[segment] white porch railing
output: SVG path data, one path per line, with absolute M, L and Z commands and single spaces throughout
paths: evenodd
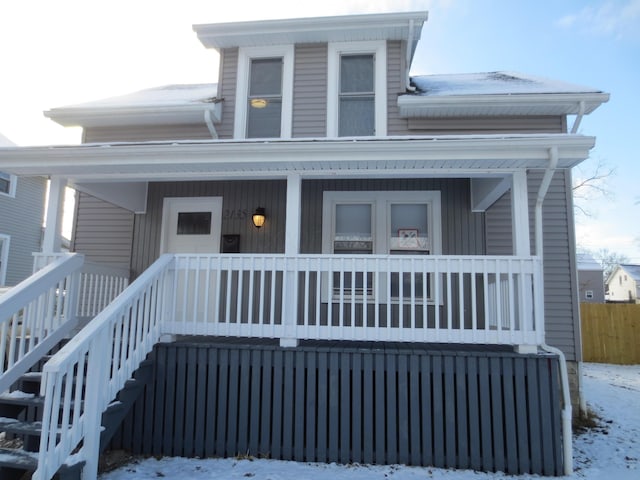
M 44 367 L 41 394 L 45 396 L 38 467 L 32 479 L 50 479 L 64 462 L 68 462 L 71 452 L 82 442 L 82 446 L 74 458 L 86 461 L 84 478 L 96 478 L 101 426 L 101 415 L 160 338 L 162 320 L 169 311 L 165 302 L 167 292 L 171 291 L 173 273 L 168 268 L 174 261 L 172 256 L 163 256 L 128 288 L 125 294 L 119 296 L 58 352 Z
M 172 297 L 174 307 L 173 320 L 162 327 L 165 333 L 279 338 L 284 339 L 308 339 L 537 345 L 543 342 L 541 264 L 537 258 L 527 257 L 467 256 L 381 256 L 367 255 L 351 256 L 302 255 L 293 257 L 279 255 L 226 255 L 204 256 L 177 255 L 176 274 Z
M 0 298 L 0 393 L 5 391 L 43 355 L 45 354 L 75 326 L 76 319 L 73 307 L 75 301 L 74 294 L 78 276 L 77 272 L 83 263 L 82 255 L 68 255 L 57 259 L 7 292 Z
M 540 258 L 498 257 L 404 256 L 244 255 L 164 255 L 108 306 L 45 365 L 41 392 L 45 397 L 42 433 L 38 468 L 32 477 L 37 480 L 49 479 L 79 446 L 73 459 L 85 462 L 84 479 L 96 478 L 101 415 L 162 334 L 211 335 L 278 338 L 288 340 L 311 339 L 538 345 L 544 342 L 542 269 Z

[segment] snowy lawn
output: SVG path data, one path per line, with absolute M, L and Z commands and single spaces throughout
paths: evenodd
M 636 480 L 640 478 L 640 366 L 625 366 L 594 364 L 584 364 L 584 392 L 589 407 L 600 417 L 599 426 L 574 438 L 574 475 L 565 479 L 579 479 Z M 186 480 L 238 479 L 267 480 L 342 480 L 382 480 L 386 479 L 403 480 L 426 479 L 487 480 L 497 478 L 530 479 L 542 477 L 534 475 L 511 476 L 502 474 L 489 474 L 466 470 L 447 470 L 432 468 L 409 467 L 397 465 L 388 466 L 318 464 L 253 459 L 217 459 L 195 460 L 179 458 L 137 460 L 112 472 L 100 476 L 100 480 L 148 480 L 162 478 Z

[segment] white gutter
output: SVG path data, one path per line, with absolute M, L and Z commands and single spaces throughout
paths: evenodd
M 207 110 L 204 111 L 204 120 L 207 127 L 211 135 L 212 139 L 218 139 L 218 135 L 212 120 L 211 115 L 211 111 L 207 109 Z
M 585 101 L 580 101 L 577 115 L 570 133 L 574 134 L 577 133 L 578 128 L 584 115 L 585 111 Z
M 406 58 L 405 87 L 407 92 L 415 92 L 417 88 L 411 85 L 410 74 L 410 70 L 412 58 L 413 42 L 414 28 L 415 28 L 413 19 L 409 19 L 409 29 L 407 42 L 406 49 Z
M 564 470 L 564 475 L 571 475 L 573 471 L 572 430 L 572 407 L 571 403 L 566 358 L 563 352 L 559 349 L 548 345 L 545 343 L 539 346 L 543 350 L 559 356 L 561 382 L 563 398 L 562 424 Z M 542 206 L 553 176 L 558 164 L 558 150 L 557 146 L 553 146 L 549 151 L 549 162 L 544 174 L 538 193 L 535 209 L 536 243 L 536 254 L 542 261 L 543 255 L 543 238 L 542 229 L 543 225 L 542 216 Z

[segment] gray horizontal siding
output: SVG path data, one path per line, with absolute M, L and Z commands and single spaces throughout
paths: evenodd
M 558 170 L 554 175 L 543 205 L 543 209 L 545 312 L 545 327 L 547 343 L 561 349 L 569 360 L 579 360 L 581 354 L 580 347 L 577 295 L 577 283 L 575 271 L 575 236 L 570 184 L 570 172 L 566 170 Z M 510 194 L 507 193 L 486 211 L 486 234 L 487 254 L 508 255 L 513 254 Z M 533 171 L 528 173 L 530 233 L 532 251 L 535 251 L 535 205 L 539 186 L 543 175 L 543 171 Z
M 564 117 L 558 116 L 530 116 L 522 117 L 501 116 L 497 117 L 472 117 L 450 118 L 412 118 L 407 121 L 407 131 L 403 132 L 397 130 L 397 134 L 420 134 L 431 135 L 454 134 L 469 134 L 482 133 L 486 134 L 499 133 L 520 133 L 524 134 L 535 133 L 561 133 L 565 131 L 566 123 Z
M 212 137 L 205 123 L 204 122 L 204 116 L 201 124 L 186 125 L 174 125 L 170 124 L 156 125 L 125 125 L 113 127 L 99 127 L 85 128 L 83 132 L 83 143 L 114 142 L 133 142 L 152 141 L 175 140 L 202 140 L 211 139 Z
M 33 252 L 41 251 L 42 226 L 44 210 L 44 201 L 46 185 L 46 179 L 42 177 L 21 177 L 17 179 L 15 197 L 0 195 L 0 234 L 10 235 L 10 247 L 7 268 L 6 285 L 13 286 L 31 275 L 33 267 Z
M 284 253 L 285 216 L 286 212 L 286 181 L 235 181 L 167 182 L 149 183 L 147 213 L 135 215 L 132 261 L 133 274 L 137 276 L 159 257 L 160 247 L 163 201 L 165 197 L 184 197 L 217 196 L 223 197 L 222 235 L 229 234 L 240 234 L 240 253 Z M 267 219 L 265 225 L 260 229 L 255 228 L 251 222 L 251 214 L 259 206 L 265 208 Z
M 328 53 L 327 44 L 311 44 L 307 45 L 297 45 L 295 51 L 295 62 L 293 104 L 293 122 L 292 137 L 321 137 L 326 136 L 327 98 L 327 57 Z
M 301 234 L 301 252 L 306 253 L 322 253 L 322 204 L 324 191 L 381 191 L 432 190 L 441 192 L 442 217 L 442 238 L 443 254 L 460 255 L 480 255 L 484 253 L 484 214 L 471 212 L 470 207 L 470 191 L 468 179 L 383 179 L 369 180 L 365 179 L 315 180 L 303 180 L 302 201 L 302 217 L 304 222 Z
M 222 100 L 222 123 L 216 126 L 218 132 L 219 138 L 224 139 L 233 138 L 235 111 L 236 88 L 238 60 L 238 48 L 232 48 L 230 49 L 222 49 L 220 53 L 220 67 L 218 91 L 219 95 Z
M 87 261 L 111 265 L 124 268 L 130 268 L 133 227 L 133 213 L 84 193 L 78 192 L 76 211 L 76 216 L 72 246 L 74 251 L 85 254 Z
M 397 41 L 389 41 L 387 44 L 387 135 L 402 135 L 407 133 L 407 119 L 400 118 L 397 104 L 398 94 L 405 93 L 406 89 L 405 80 L 405 50 L 403 47 L 403 42 Z

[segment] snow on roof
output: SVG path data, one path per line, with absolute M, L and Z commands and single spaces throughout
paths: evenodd
M 0 146 L 14 146 L 16 145 L 1 133 L 0 134 Z
M 589 254 L 585 253 L 576 253 L 577 266 L 578 271 L 602 271 L 603 267 Z
M 162 107 L 181 106 L 202 103 L 211 103 L 217 94 L 217 84 L 177 84 L 156 87 L 142 90 L 128 94 L 59 108 L 61 110 L 80 108 L 84 109 L 97 108 L 120 108 L 125 107 L 129 108 L 144 107 Z
M 494 72 L 458 74 L 441 74 L 413 76 L 412 81 L 417 88 L 416 94 L 422 96 L 484 95 L 548 94 L 553 93 L 601 93 L 601 91 L 592 88 L 554 80 L 519 73 L 498 71 Z
M 619 267 L 625 271 L 628 274 L 636 281 L 640 281 L 640 265 L 632 264 L 620 264 Z

